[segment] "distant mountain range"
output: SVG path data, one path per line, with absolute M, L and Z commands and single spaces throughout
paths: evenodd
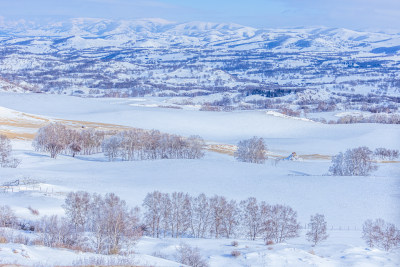
M 361 32 L 339 28 L 260 29 L 233 24 L 199 22 L 177 23 L 159 19 L 147 19 L 128 21 L 82 18 L 46 24 L 23 21 L 0 24 L 0 88 L 5 82 L 38 91 L 55 91 L 76 94 L 87 94 L 100 95 L 118 91 L 129 95 L 149 93 L 177 95 L 204 94 L 223 91 L 230 91 L 327 89 L 362 94 L 373 93 L 398 94 L 400 85 L 400 33 L 388 33 Z

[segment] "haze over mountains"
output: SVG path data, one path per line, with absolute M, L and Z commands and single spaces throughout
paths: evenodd
M 400 33 L 383 33 L 361 32 L 338 28 L 257 29 L 236 24 L 225 24 L 201 22 L 177 23 L 159 19 L 148 19 L 124 21 L 101 19 L 78 18 L 45 25 L 27 21 L 0 24 L 0 78 L 15 85 L 2 86 L 16 90 L 55 91 L 76 94 L 103 95 L 111 90 L 118 90 L 128 95 L 151 93 L 170 95 L 207 94 L 224 91 L 281 90 L 327 89 L 352 93 L 397 94 L 400 87 Z

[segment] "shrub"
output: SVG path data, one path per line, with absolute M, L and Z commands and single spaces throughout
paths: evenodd
M 203 259 L 197 247 L 193 248 L 187 244 L 183 243 L 177 248 L 177 251 L 176 260 L 180 263 L 193 267 L 208 267 L 208 264 L 205 259 Z
M 238 241 L 232 241 L 231 244 L 232 246 L 237 247 L 238 247 L 239 244 Z
M 234 250 L 231 252 L 231 256 L 235 257 L 236 258 L 240 256 L 241 254 L 241 252 L 236 250 Z

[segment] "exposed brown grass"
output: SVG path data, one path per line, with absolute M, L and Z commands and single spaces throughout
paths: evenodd
M 214 145 L 208 145 L 207 148 L 208 150 L 219 153 L 228 155 L 233 156 L 235 151 L 236 151 L 237 147 L 233 145 L 229 145 L 225 144 L 224 145 L 220 144 L 216 144 Z
M 310 160 L 331 160 L 332 158 L 331 156 L 318 154 L 311 154 L 307 155 L 298 155 L 299 158 Z

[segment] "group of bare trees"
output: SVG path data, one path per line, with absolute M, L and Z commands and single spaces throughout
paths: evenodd
M 202 158 L 204 155 L 203 149 L 204 145 L 204 140 L 198 136 L 190 136 L 188 139 L 181 136 L 162 133 L 156 130 L 146 131 L 135 129 L 132 130 L 124 131 L 105 139 L 102 143 L 102 148 L 104 153 L 110 161 L 112 161 L 119 157 L 123 160 L 133 161 L 134 160 L 161 159 L 195 159 Z
M 373 160 L 373 152 L 369 148 L 365 147 L 357 147 L 359 148 L 349 149 L 344 153 L 341 152 L 332 158 L 332 164 L 329 170 L 333 175 L 344 176 L 364 176 L 368 175 L 373 171 L 377 170 L 378 166 L 376 164 Z
M 368 220 L 364 222 L 363 227 L 363 238 L 366 242 L 368 246 L 381 248 L 387 251 L 393 248 L 396 248 L 400 246 L 400 231 L 394 224 L 386 222 L 380 218 L 375 220 Z
M 253 138 L 240 141 L 237 146 L 237 150 L 234 155 L 237 160 L 239 161 L 252 163 L 256 163 L 260 164 L 265 163 L 267 157 L 265 153 L 267 149 L 267 147 L 263 138 L 258 137 L 254 136 Z
M 81 154 L 88 155 L 101 152 L 101 145 L 106 135 L 111 133 L 92 129 L 83 129 L 79 131 L 77 130 L 71 129 L 60 123 L 51 123 L 39 129 L 37 134 L 34 139 L 32 144 L 36 151 L 48 152 L 52 158 L 56 158 L 61 153 L 68 154 L 74 156 L 77 154 Z
M 63 207 L 65 211 L 65 217 L 54 216 L 45 216 L 33 223 L 27 223 L 18 219 L 13 210 L 6 206 L 0 206 L 0 227 L 14 228 L 33 231 L 37 234 L 37 239 L 30 241 L 26 239 L 22 240 L 25 244 L 39 244 L 51 247 L 59 247 L 94 252 L 100 254 L 122 254 L 131 253 L 132 245 L 141 237 L 143 233 L 156 238 L 165 237 L 224 238 L 243 237 L 253 240 L 261 238 L 269 245 L 282 242 L 299 236 L 300 225 L 297 221 L 297 214 L 291 207 L 282 205 L 270 205 L 264 202 L 259 202 L 252 197 L 238 203 L 221 196 L 208 197 L 202 193 L 197 198 L 181 192 L 175 192 L 171 194 L 156 191 L 147 194 L 143 202 L 144 214 L 140 214 L 139 208 L 129 208 L 126 203 L 113 193 L 103 196 L 82 191 L 68 193 Z M 388 223 L 382 219 L 366 220 L 363 226 L 362 237 L 370 247 L 378 247 L 387 251 L 400 247 L 400 231 L 394 224 Z M 316 214 L 311 216 L 306 237 L 314 246 L 328 238 L 326 221 L 324 215 Z M 196 249 L 183 245 L 178 251 L 179 261 L 187 265 L 189 258 L 204 263 L 200 258 Z M 0 240 L 7 242 L 0 232 Z
M 81 191 L 69 193 L 63 206 L 66 214 L 66 218 L 61 218 L 57 216 L 43 217 L 35 226 L 35 232 L 39 233 L 39 236 L 43 244 L 50 247 L 59 247 L 78 248 L 89 251 L 105 254 L 118 254 L 122 252 L 127 252 L 126 249 L 140 238 L 142 231 L 139 222 L 139 209 L 129 209 L 126 203 L 113 193 L 103 196 L 96 194 L 90 194 L 86 192 Z
M 147 131 L 139 129 L 134 129 L 125 131 L 118 133 L 111 131 L 101 131 L 93 129 L 85 129 L 79 130 L 71 129 L 60 123 L 52 123 L 39 129 L 38 133 L 33 141 L 33 145 L 36 151 L 48 152 L 53 159 L 62 153 L 74 156 L 78 154 L 88 155 L 96 153 L 103 152 L 111 162 L 118 158 L 125 160 L 168 159 L 176 158 L 195 159 L 203 157 L 204 140 L 198 136 L 193 136 L 186 138 L 176 135 L 165 134 L 155 130 Z
M 155 191 L 151 193 L 148 193 L 143 203 L 144 211 L 144 220 L 146 232 L 153 237 L 179 237 L 188 236 L 196 238 L 230 238 L 244 236 L 250 239 L 262 238 L 266 241 L 272 241 L 278 243 L 283 242 L 288 239 L 298 236 L 300 228 L 297 218 L 297 214 L 291 207 L 282 205 L 270 205 L 264 202 L 258 203 L 255 198 L 250 198 L 239 203 L 233 200 L 228 200 L 222 196 L 208 197 L 202 193 L 196 197 L 180 192 L 175 192 L 171 194 Z
M 382 148 L 376 148 L 373 155 L 377 158 L 383 160 L 394 160 L 400 157 L 400 155 L 399 150 Z
M 3 167 L 8 167 L 15 168 L 20 164 L 21 160 L 11 157 L 12 149 L 11 143 L 9 138 L 7 136 L 3 135 L 0 134 L 0 166 Z

